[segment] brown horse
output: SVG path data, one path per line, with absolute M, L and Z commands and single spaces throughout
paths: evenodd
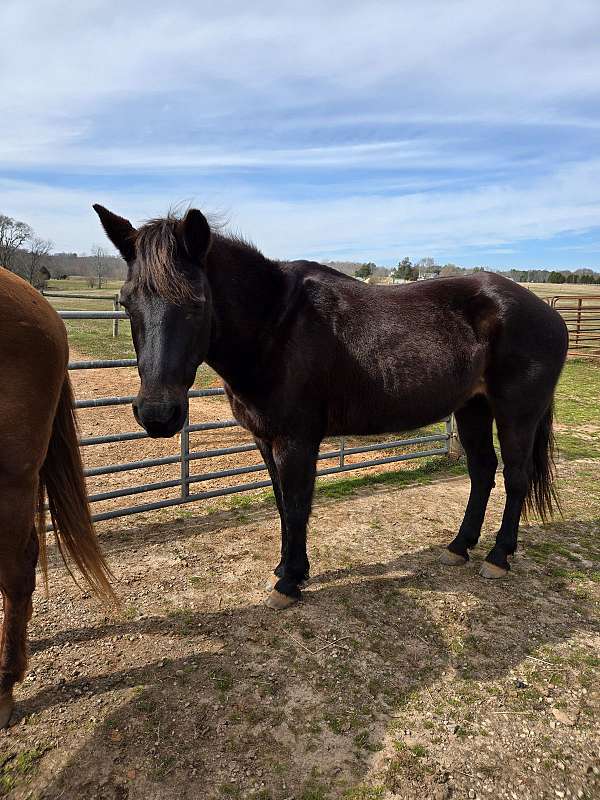
M 454 413 L 468 462 L 472 488 L 462 525 L 442 556 L 445 564 L 464 565 L 478 541 L 498 463 L 493 442 L 493 424 L 495 420 L 504 465 L 505 509 L 495 543 L 482 565 L 481 575 L 490 578 L 506 576 L 515 547 L 522 509 L 535 509 L 544 519 L 553 508 L 553 395 L 567 353 L 567 329 L 558 313 L 524 287 L 491 272 L 399 286 L 368 286 L 320 264 L 306 261 L 275 262 L 244 241 L 212 231 L 201 211 L 190 209 L 183 220 L 171 217 L 152 221 L 135 230 L 129 221 L 96 204 L 102 225 L 129 265 L 120 299 L 130 315 L 141 385 L 133 413 L 151 436 L 171 436 L 183 426 L 188 406 L 187 392 L 203 359 L 222 377 L 236 419 L 253 434 L 271 476 L 281 521 L 282 541 L 281 560 L 271 581 L 270 607 L 282 609 L 301 597 L 300 587 L 309 574 L 306 539 L 320 441 L 326 436 L 375 434 L 415 429 Z
M 49 303 L 32 287 L 14 274 L 0 268 L 0 361 L 3 371 L 3 385 L 0 394 L 0 583 L 4 604 L 4 613 L 0 658 L 0 728 L 8 724 L 14 706 L 13 685 L 23 679 L 27 664 L 26 634 L 31 612 L 38 554 L 46 581 L 45 523 L 44 500 L 47 492 L 50 514 L 61 555 L 67 554 L 80 570 L 96 594 L 105 600 L 114 601 L 115 597 L 109 582 L 110 573 L 101 552 L 92 526 L 76 431 L 72 391 L 67 372 L 68 346 L 64 324 Z

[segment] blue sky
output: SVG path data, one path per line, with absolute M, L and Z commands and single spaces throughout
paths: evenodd
M 174 203 L 190 204 L 225 217 L 270 257 L 369 260 L 390 266 L 406 255 L 466 265 L 600 267 L 600 2 L 434 0 L 382 2 L 219 2 L 129 0 L 125 3 L 4 0 L 0 10 L 3 50 L 0 54 L 0 212 L 28 221 L 59 250 L 89 251 L 94 243 L 105 243 L 90 204 L 98 201 L 135 221 L 165 213 Z

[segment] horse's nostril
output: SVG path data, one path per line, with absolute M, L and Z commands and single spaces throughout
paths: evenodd
M 179 406 L 174 406 L 168 419 L 167 424 L 171 424 L 175 422 L 179 417 L 180 413 L 180 409 Z

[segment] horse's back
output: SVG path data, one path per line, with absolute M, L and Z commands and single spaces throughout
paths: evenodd
M 372 433 L 414 428 L 441 418 L 463 405 L 470 397 L 485 390 L 487 375 L 501 362 L 501 372 L 518 351 L 519 358 L 545 359 L 548 345 L 558 353 L 563 347 L 564 325 L 555 311 L 525 288 L 494 273 L 479 273 L 471 276 L 436 279 L 395 286 L 370 286 L 312 262 L 296 262 L 286 265 L 290 275 L 303 286 L 303 300 L 295 316 L 296 324 L 292 341 L 303 346 L 294 348 L 290 358 L 298 360 L 298 369 L 291 372 L 305 374 L 308 390 L 327 400 L 327 433 Z M 311 361 L 310 377 L 302 366 Z M 560 354 L 553 361 L 563 363 Z
M 285 267 L 292 279 L 302 285 L 288 349 L 285 360 L 287 372 L 299 396 L 293 407 L 298 408 L 300 393 L 313 395 L 325 409 L 327 434 L 364 434 L 409 429 L 442 418 L 473 392 L 486 361 L 486 342 L 481 340 L 457 298 L 460 285 L 441 282 L 436 293 L 428 287 L 371 286 L 311 262 L 294 262 Z

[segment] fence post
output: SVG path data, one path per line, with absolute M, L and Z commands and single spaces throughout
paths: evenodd
M 581 296 L 578 300 L 577 318 L 576 327 L 576 338 L 575 342 L 576 346 L 579 344 L 579 340 L 581 325 L 582 303 L 583 298 Z
M 119 320 L 114 318 L 113 323 L 113 338 L 118 337 L 119 333 Z M 120 311 L 119 294 L 115 294 L 113 304 L 114 308 L 115 313 L 116 312 Z
M 340 468 L 344 467 L 345 459 L 345 437 L 340 437 L 340 443 L 339 450 L 340 448 L 339 464 Z
M 180 448 L 181 468 L 180 472 L 181 480 L 181 498 L 184 499 L 189 496 L 189 419 L 189 412 L 188 412 L 181 432 L 180 443 Z

